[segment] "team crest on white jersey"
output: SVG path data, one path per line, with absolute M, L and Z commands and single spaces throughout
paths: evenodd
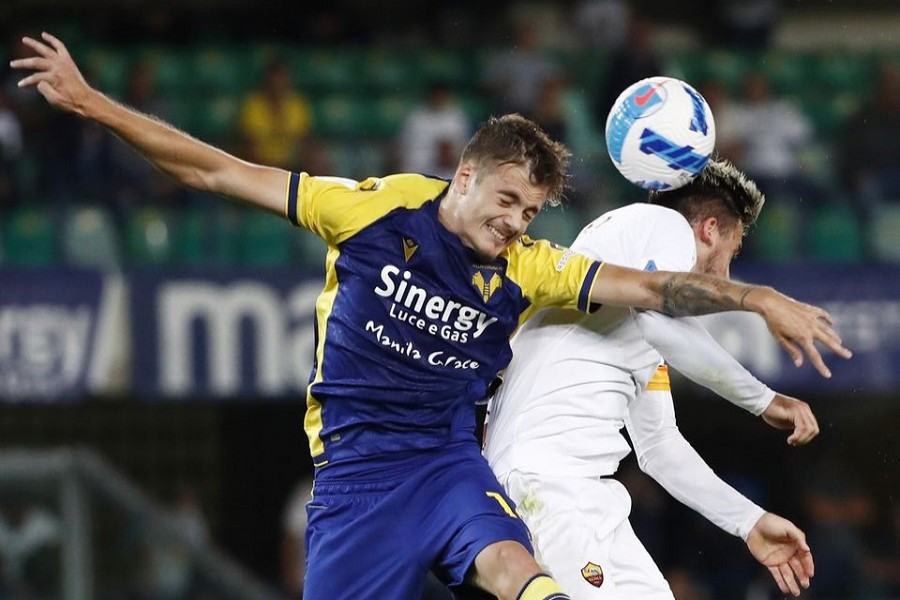
M 602 568 L 598 565 L 589 561 L 581 570 L 581 574 L 586 581 L 593 586 L 599 588 L 602 584 L 604 580 L 604 576 Z

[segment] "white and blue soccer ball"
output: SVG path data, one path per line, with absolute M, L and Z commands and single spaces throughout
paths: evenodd
M 638 81 L 623 91 L 613 105 L 607 119 L 605 133 L 608 152 L 617 169 L 631 182 L 643 188 L 653 190 L 669 190 L 683 186 L 695 178 L 708 162 L 715 145 L 715 127 L 712 112 L 707 102 L 693 87 L 681 80 L 669 77 L 657 76 Z

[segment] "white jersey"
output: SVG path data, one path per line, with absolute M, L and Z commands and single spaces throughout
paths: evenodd
M 557 309 L 541 310 L 521 328 L 512 342 L 514 357 L 490 406 L 485 455 L 502 481 L 510 471 L 557 476 L 593 477 L 611 475 L 631 449 L 620 430 L 627 425 L 642 468 L 660 481 L 669 492 L 731 533 L 744 537 L 763 511 L 718 479 L 677 431 L 663 358 L 685 375 L 757 415 L 765 410 L 775 393 L 754 378 L 708 335 L 696 319 L 675 319 L 653 312 L 606 306 L 588 315 Z M 604 214 L 585 228 L 572 245 L 572 249 L 605 262 L 644 270 L 691 271 L 697 259 L 693 230 L 680 213 L 652 204 L 633 204 Z

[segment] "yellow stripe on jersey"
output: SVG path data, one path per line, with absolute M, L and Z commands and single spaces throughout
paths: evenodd
M 324 353 L 325 331 L 327 324 L 327 319 L 322 317 L 330 314 L 337 294 L 338 284 L 336 272 L 334 265 L 340 254 L 336 248 L 329 248 L 326 257 L 326 279 L 324 289 L 317 299 L 316 303 L 317 325 L 317 335 L 316 362 L 318 368 L 312 385 L 322 380 Z M 320 438 L 320 433 L 323 427 L 321 403 L 314 398 L 311 392 L 312 384 L 307 389 L 307 409 L 304 420 L 304 428 L 308 437 L 311 456 L 314 460 L 315 466 L 323 466 L 315 461 L 315 457 L 324 453 L 324 441 Z
M 416 208 L 441 195 L 448 186 L 446 181 L 415 174 L 393 175 L 381 178 L 369 178 L 361 182 L 349 179 L 334 177 L 314 177 L 304 173 L 291 173 L 288 185 L 285 214 L 292 223 L 309 229 L 324 239 L 330 246 L 342 243 L 364 228 L 396 208 Z
M 646 388 L 649 391 L 670 391 L 671 388 L 667 365 L 664 364 L 659 366 L 654 374 L 651 378 Z

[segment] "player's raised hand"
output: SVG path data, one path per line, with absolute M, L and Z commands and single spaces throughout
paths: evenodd
M 782 593 L 800 596 L 801 588 L 806 589 L 810 584 L 810 579 L 814 574 L 814 561 L 804 533 L 791 522 L 777 515 L 767 512 L 759 520 L 750 532 L 747 539 L 748 548 L 753 556 L 763 565 L 767 567 L 778 585 Z
M 17 69 L 35 71 L 18 82 L 19 87 L 35 86 L 41 95 L 52 105 L 61 109 L 81 114 L 85 105 L 93 90 L 85 80 L 63 43 L 51 34 L 43 32 L 41 41 L 28 37 L 23 38 L 23 43 L 35 52 L 35 56 L 17 59 L 10 62 L 10 66 Z
M 805 445 L 817 436 L 820 430 L 816 419 L 809 405 L 805 402 L 795 398 L 776 394 L 772 401 L 761 415 L 764 421 L 771 426 L 780 429 L 788 429 L 793 431 L 787 439 L 788 444 L 794 446 Z
M 802 366 L 805 354 L 823 377 L 830 378 L 831 372 L 826 365 L 816 344 L 820 344 L 846 360 L 852 357 L 852 352 L 843 346 L 840 338 L 833 328 L 833 320 L 830 314 L 824 309 L 797 301 L 782 294 L 771 288 L 755 288 L 759 293 L 747 295 L 747 304 L 751 305 L 751 299 L 759 304 L 759 313 L 763 316 L 772 335 L 788 352 L 796 366 Z

